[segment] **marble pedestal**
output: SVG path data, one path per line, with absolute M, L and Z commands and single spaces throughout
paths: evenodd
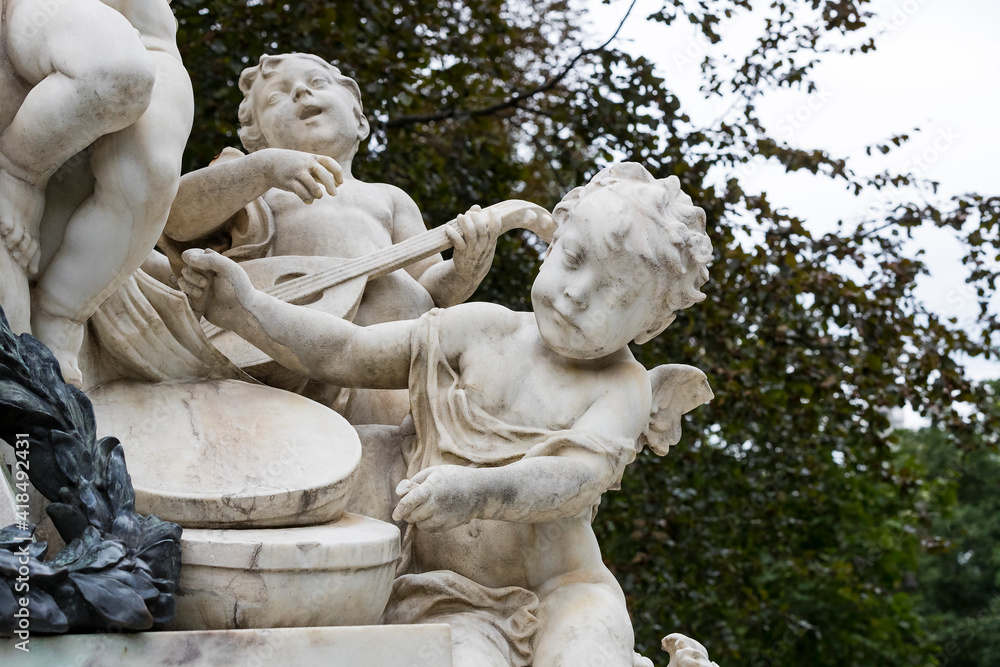
M 176 597 L 177 611 L 171 630 L 207 630 L 371 625 L 378 622 L 391 593 L 400 546 L 400 532 L 395 525 L 347 512 L 336 522 L 322 526 L 278 529 L 213 530 L 186 529 L 182 538 L 182 572 Z
M 416 626 L 381 626 L 192 632 L 170 632 L 117 635 L 106 634 L 35 638 L 30 639 L 28 654 L 14 648 L 14 640 L 0 639 L 0 663 L 6 667 L 158 667 L 261 667 L 273 665 L 290 667 L 451 667 L 451 634 L 448 625 L 427 624 Z

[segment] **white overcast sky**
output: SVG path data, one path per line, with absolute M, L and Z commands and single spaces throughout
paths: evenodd
M 840 156 L 858 158 L 852 165 L 859 174 L 886 170 L 911 171 L 940 182 L 944 195 L 972 192 L 1000 195 L 1000 133 L 997 129 L 1000 105 L 1000 0 L 873 0 L 881 33 L 875 53 L 829 56 L 814 72 L 820 93 L 783 91 L 771 94 L 757 107 L 768 129 L 797 146 L 827 149 Z M 728 108 L 730 100 L 708 99 L 698 91 L 702 81 L 697 65 L 707 45 L 686 20 L 668 28 L 644 19 L 661 5 L 662 0 L 639 0 L 616 46 L 651 59 L 697 123 L 710 124 Z M 852 220 L 879 201 L 873 194 L 857 200 L 841 184 L 821 176 L 784 174 L 777 168 L 765 166 L 743 174 L 744 188 L 767 191 L 774 202 L 805 218 L 815 231 L 832 231 L 838 219 Z M 933 311 L 965 322 L 976 312 L 963 278 L 961 246 L 945 231 L 922 229 L 912 246 L 925 249 L 932 276 L 920 282 L 918 294 Z M 578 0 L 588 13 L 589 42 L 602 43 L 622 18 L 630 0 L 615 0 L 608 6 L 597 0 Z M 742 54 L 758 33 L 769 0 L 760 0 L 753 11 L 724 26 L 722 47 Z M 921 128 L 904 148 L 877 159 L 864 157 L 864 146 Z M 968 360 L 969 374 L 980 379 L 1000 377 L 1000 364 Z

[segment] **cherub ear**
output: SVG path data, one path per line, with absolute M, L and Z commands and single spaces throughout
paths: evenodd
M 356 112 L 359 121 L 358 138 L 359 143 L 367 139 L 370 134 L 370 125 L 366 116 L 362 113 Z
M 659 366 L 648 372 L 652 390 L 652 399 L 650 419 L 646 429 L 638 440 L 639 448 L 647 445 L 657 454 L 662 456 L 667 454 L 671 446 L 679 442 L 681 434 L 681 416 L 715 397 L 702 370 L 687 365 L 671 364 Z

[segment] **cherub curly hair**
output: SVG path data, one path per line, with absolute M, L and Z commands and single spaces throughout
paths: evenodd
M 260 130 L 254 110 L 254 101 L 253 92 L 254 86 L 259 80 L 266 79 L 273 75 L 281 63 L 291 58 L 299 58 L 315 62 L 331 73 L 334 81 L 351 92 L 356 102 L 355 113 L 359 123 L 359 129 L 364 128 L 358 140 L 363 141 L 368 135 L 368 122 L 364 114 L 359 85 L 352 79 L 342 74 L 340 69 L 318 56 L 293 52 L 288 54 L 276 55 L 262 55 L 257 65 L 243 70 L 239 80 L 239 88 L 244 94 L 244 99 L 239 106 L 238 116 L 240 124 L 239 136 L 246 150 L 251 153 L 268 147 L 267 141 Z
M 651 272 L 650 277 L 655 280 L 656 294 L 660 307 L 644 333 L 636 338 L 637 343 L 644 343 L 657 335 L 674 320 L 676 312 L 706 299 L 700 289 L 709 279 L 707 267 L 713 256 L 712 244 L 706 232 L 706 216 L 703 209 L 694 205 L 691 197 L 682 191 L 679 179 L 675 176 L 657 180 L 639 163 L 620 163 L 602 170 L 586 186 L 578 187 L 566 195 L 553 211 L 553 216 L 560 229 L 571 221 L 571 214 L 580 201 L 598 192 L 613 193 L 626 199 L 639 215 L 609 221 L 605 241 L 613 247 L 623 249 L 640 258 Z

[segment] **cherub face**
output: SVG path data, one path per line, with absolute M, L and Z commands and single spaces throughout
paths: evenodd
M 644 262 L 623 248 L 616 249 L 608 245 L 606 220 L 637 213 L 629 210 L 628 202 L 616 194 L 594 193 L 578 203 L 555 239 L 532 287 L 532 303 L 539 332 L 546 344 L 562 356 L 580 360 L 601 358 L 621 349 L 642 332 L 649 318 L 654 289 Z
M 252 91 L 255 115 L 261 131 L 269 146 L 326 155 L 337 158 L 354 151 L 363 134 L 357 112 L 357 101 L 351 92 L 335 80 L 331 71 L 312 59 L 289 57 L 282 59 L 272 74 L 257 81 Z

